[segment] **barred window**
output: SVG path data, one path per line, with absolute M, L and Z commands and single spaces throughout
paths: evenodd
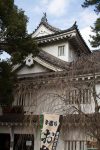
M 86 147 L 86 141 L 65 141 L 65 146 L 64 150 L 86 150 L 87 145 Z
M 97 142 L 95 141 L 65 141 L 65 145 L 64 150 L 97 150 Z
M 19 96 L 18 100 L 17 98 L 17 106 L 24 106 L 24 102 L 25 102 L 24 98 L 22 96 Z
M 90 89 L 75 89 L 73 90 L 67 91 L 66 97 L 68 104 L 84 104 L 91 103 L 91 100 L 92 94 Z

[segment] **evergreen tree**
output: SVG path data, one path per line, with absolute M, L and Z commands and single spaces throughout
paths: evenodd
M 97 19 L 94 24 L 94 27 L 92 27 L 92 31 L 96 34 L 94 36 L 90 36 L 92 39 L 90 42 L 93 47 L 97 47 L 100 46 L 100 17 L 98 18 Z M 85 0 L 82 6 L 83 7 L 85 8 L 90 6 L 94 6 L 96 8 L 94 10 L 97 14 L 98 16 L 100 13 L 100 0 Z
M 26 15 L 25 15 L 23 10 L 19 9 L 18 8 L 15 4 L 14 6 L 14 0 L 0 0 L 0 50 L 2 53 L 2 50 L 5 51 L 9 54 L 10 54 L 14 64 L 15 63 L 16 63 L 23 60 L 29 53 L 31 53 L 35 56 L 37 54 L 38 50 L 37 46 L 31 36 L 27 32 L 27 25 L 28 19 Z
M 15 81 L 15 76 L 13 71 L 12 73 L 12 68 L 10 64 L 5 61 L 2 61 L 0 64 L 0 105 L 10 105 L 12 103 L 13 99 L 13 89 Z
M 28 19 L 23 10 L 18 8 L 14 3 L 14 0 L 0 0 L 0 54 L 5 51 L 6 52 L 11 56 L 10 64 L 8 61 L 6 61 L 0 62 L 0 103 L 4 104 L 10 104 L 12 101 L 13 97 L 12 90 L 15 82 L 13 81 L 16 81 L 12 79 L 14 79 L 14 75 L 11 70 L 12 70 L 12 66 L 18 63 L 24 62 L 23 61 L 28 54 L 33 54 L 33 56 L 36 56 L 39 51 L 39 50 L 30 33 L 30 36 L 27 31 L 27 25 Z

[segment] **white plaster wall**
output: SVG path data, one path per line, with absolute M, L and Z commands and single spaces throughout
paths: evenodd
M 93 100 L 91 103 L 92 104 L 81 104 L 81 108 L 82 112 L 90 114 L 95 112 L 95 104 Z
M 58 43 L 45 46 L 41 47 L 44 51 L 52 55 L 65 61 L 68 61 L 68 42 L 67 41 L 65 42 L 58 42 Z M 65 56 L 58 56 L 58 46 L 64 46 L 65 48 Z
M 40 114 L 46 112 L 44 113 L 49 113 L 66 114 L 73 114 L 73 113 L 77 114 L 79 109 L 81 108 L 81 111 L 85 113 L 93 113 L 95 110 L 95 104 L 92 96 L 91 94 L 91 99 L 89 103 L 83 104 L 77 105 L 79 104 L 65 104 L 66 100 L 66 92 L 65 94 L 66 89 L 64 89 L 63 90 L 62 85 L 58 87 L 59 86 L 55 84 L 55 86 L 51 85 L 47 86 L 44 85 L 38 88 L 38 90 L 36 90 L 36 89 L 32 91 L 32 89 L 30 92 L 30 89 L 26 89 L 28 90 L 24 93 L 22 94 L 26 97 L 23 98 L 24 102 L 24 112 L 27 114 Z M 17 98 L 15 98 L 16 104 L 14 101 L 14 105 L 18 104 L 17 99 Z M 16 93 L 17 94 L 16 97 L 17 97 L 18 94 Z M 65 102 L 64 100 L 65 97 Z M 19 103 L 20 105 L 20 102 Z
M 33 37 L 38 37 L 47 35 L 52 34 L 55 32 L 51 31 L 48 29 L 43 25 L 41 25 L 32 36 Z
M 95 111 L 95 103 L 92 95 L 91 98 L 91 103 L 89 104 L 81 104 L 81 108 L 84 113 L 94 113 Z M 100 83 L 96 84 L 95 88 L 96 86 L 96 91 L 97 97 L 96 98 L 98 102 L 98 103 L 100 107 L 100 98 L 99 100 L 100 94 Z M 93 93 L 92 94 L 93 96 Z M 98 98 L 98 96 L 99 96 L 99 97 Z
M 78 110 L 82 109 L 80 110 L 84 113 L 89 113 L 87 114 L 94 113 L 95 109 L 95 103 L 93 102 L 90 104 L 81 104 L 79 105 L 75 104 L 71 105 L 73 104 L 67 105 L 65 107 L 65 111 L 63 111 L 67 114 L 78 114 Z
M 78 112 L 78 110 L 82 111 L 84 113 L 88 113 L 88 114 L 96 112 L 95 111 L 95 103 L 93 97 L 92 93 L 93 94 L 92 92 L 91 95 L 87 98 L 89 99 L 85 99 L 85 102 L 85 103 L 77 104 L 67 104 L 66 107 L 66 111 L 71 114 L 75 113 L 76 115 Z M 86 102 L 87 100 L 89 102 L 86 103 Z M 68 112 L 68 110 L 69 110 L 69 111 Z
M 85 130 L 84 130 L 80 128 L 75 127 L 73 128 L 72 129 L 71 127 L 67 129 L 66 127 L 66 131 L 64 128 L 63 131 L 61 133 L 62 136 L 65 141 L 72 141 L 77 140 L 78 141 L 87 140 L 87 138 Z
M 72 62 L 72 61 L 77 59 L 78 57 L 76 50 L 70 45 L 72 44 L 69 44 L 68 47 L 69 51 L 68 52 L 68 62 Z
M 46 72 L 50 70 L 46 68 L 39 64 L 35 62 L 34 61 L 33 67 L 31 67 L 25 66 L 20 69 L 17 73 L 19 75 L 29 74 L 36 73 Z
M 90 101 L 87 103 L 78 105 L 78 104 L 69 105 L 65 103 L 66 101 L 66 90 L 67 90 L 65 86 L 65 90 L 62 86 L 62 85 L 59 86 L 57 85 L 53 86 L 49 86 L 45 88 L 46 87 L 39 89 L 39 91 L 37 93 L 37 107 L 35 112 L 38 114 L 45 112 L 50 113 L 66 114 L 71 113 L 69 114 L 77 113 L 75 114 L 79 113 L 76 111 L 79 110 L 81 107 L 81 111 L 85 113 L 94 113 L 95 111 L 95 105 L 94 100 L 92 95 L 93 93 L 91 94 Z M 98 89 L 98 90 L 100 89 L 100 85 Z M 77 109 L 74 108 L 76 107 Z
M 98 98 L 97 96 L 97 98 L 99 106 L 100 106 L 100 98 L 99 100 L 100 94 L 100 83 L 96 84 L 96 90 Z
M 24 111 L 26 111 L 28 113 L 33 112 L 33 114 L 41 114 L 45 112 L 46 113 L 52 113 L 63 114 L 63 109 L 65 108 L 65 104 L 59 96 L 60 95 L 57 95 L 61 93 L 62 95 L 63 90 L 62 92 L 60 88 L 61 88 L 60 86 L 59 90 L 57 87 L 51 86 L 52 87 L 48 86 L 49 87 L 45 86 L 47 87 L 42 87 L 35 92 L 34 95 L 34 99 L 30 100 L 32 99 L 26 98 L 25 102 L 26 101 L 28 104 L 28 106 L 26 107 L 24 107 Z
M 65 61 L 70 62 L 77 59 L 77 57 L 78 57 L 76 52 L 74 48 L 73 47 L 69 45 L 68 41 L 64 41 L 66 42 L 58 42 L 58 43 L 45 46 L 41 47 L 44 51 L 60 59 Z M 65 52 L 64 56 L 58 56 L 58 46 L 64 46 Z
M 60 86 L 59 87 L 58 89 L 58 85 L 54 87 L 53 85 L 49 86 L 46 85 L 42 86 L 38 87 L 40 88 L 33 90 L 35 89 L 31 90 L 33 89 L 27 89 L 27 91 L 23 91 L 23 95 L 21 94 L 21 95 L 23 98 L 23 100 L 22 99 L 19 94 L 21 93 L 19 93 L 15 93 L 15 100 L 13 104 L 14 106 L 19 105 L 21 105 L 22 101 L 23 101 L 23 105 L 24 110 L 25 114 L 40 114 L 44 112 L 51 113 L 63 114 L 63 113 L 65 109 L 65 104 L 63 100 L 59 97 L 59 94 L 63 95 L 63 91 L 64 92 Z

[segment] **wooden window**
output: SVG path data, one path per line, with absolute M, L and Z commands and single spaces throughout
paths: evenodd
M 62 45 L 64 46 L 58 46 L 58 56 L 64 56 L 65 54 L 64 47 L 66 46 Z
M 74 89 L 72 90 L 68 91 L 70 92 L 66 92 L 66 99 L 68 100 L 68 104 L 88 104 L 86 103 L 90 104 L 91 103 L 91 99 L 92 95 L 90 89 Z
M 64 150 L 86 150 L 86 141 L 65 141 L 65 146 Z

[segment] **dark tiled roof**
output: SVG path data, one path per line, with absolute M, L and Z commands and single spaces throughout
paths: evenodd
M 22 114 L 18 113 L 20 114 L 14 113 L 15 114 L 11 113 L 7 113 L 9 114 L 4 114 L 0 116 L 0 123 L 9 123 L 7 124 L 12 123 L 28 123 L 31 117 L 31 120 L 34 122 L 36 122 L 37 118 L 37 116 L 32 116 L 32 114 L 30 118 L 30 115 L 26 115 Z
M 42 22 L 41 24 L 40 22 L 40 26 L 42 24 L 48 28 L 50 30 L 54 32 L 60 32 L 61 30 L 51 25 L 47 22 Z
M 46 61 L 47 62 L 57 67 L 61 68 L 65 70 L 68 70 L 69 68 L 69 64 L 71 64 L 67 62 L 60 59 L 56 57 L 41 50 L 39 54 L 38 55 L 39 58 Z
M 0 118 L 0 122 L 4 122 L 2 123 L 7 122 L 13 123 L 14 121 L 14 123 L 17 122 L 15 123 L 23 122 L 24 118 L 24 115 L 20 114 L 4 114 L 6 115 L 1 115 Z
M 95 114 L 71 114 L 64 116 L 63 117 L 63 125 L 62 123 L 63 127 L 66 126 L 66 127 L 69 126 L 69 127 L 78 126 L 81 128 L 84 127 L 89 127 L 90 129 L 91 124 L 93 128 L 94 126 L 93 125 L 95 124 L 95 128 L 92 129 L 94 129 L 98 127 L 100 128 L 100 123 L 99 125 L 100 119 L 100 114 L 93 113 Z

